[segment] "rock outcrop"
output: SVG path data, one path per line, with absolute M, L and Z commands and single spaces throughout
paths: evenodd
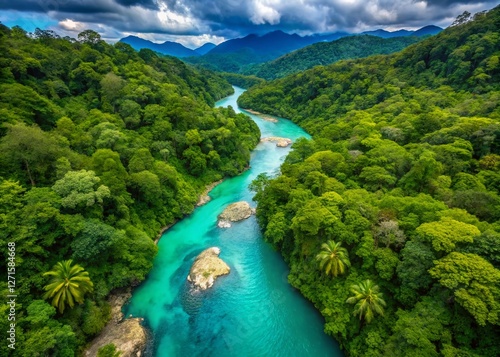
M 210 288 L 218 277 L 224 275 L 229 274 L 230 268 L 223 260 L 219 258 L 220 250 L 218 247 L 211 247 L 200 253 L 196 258 L 190 270 L 187 280 L 191 282 L 194 286 L 204 290 Z
M 267 137 L 261 139 L 261 142 L 267 142 L 271 141 L 272 142 L 276 142 L 276 146 L 279 147 L 286 147 L 292 144 L 292 140 L 287 138 L 277 137 Z
M 137 357 L 141 356 L 147 341 L 147 334 L 145 329 L 141 324 L 142 318 L 135 318 L 123 319 L 123 315 L 121 311 L 123 305 L 127 302 L 131 295 L 130 289 L 124 293 L 111 296 L 109 302 L 111 305 L 111 319 L 98 336 L 94 339 L 90 345 L 85 351 L 83 356 L 88 357 L 92 357 L 97 356 L 97 353 L 100 348 L 109 344 L 115 344 L 117 351 L 121 352 L 121 357 Z
M 251 215 L 255 213 L 255 210 L 251 208 L 248 202 L 242 201 L 228 205 L 225 209 L 218 217 L 219 220 L 217 225 L 221 228 L 228 228 L 232 226 L 230 222 L 234 222 L 246 219 L 250 217 Z

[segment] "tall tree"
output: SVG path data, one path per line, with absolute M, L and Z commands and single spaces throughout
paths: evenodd
M 83 303 L 84 298 L 84 294 L 93 290 L 93 284 L 90 279 L 88 274 L 81 265 L 76 264 L 72 266 L 72 259 L 59 262 L 52 268 L 54 269 L 43 274 L 45 276 L 52 276 L 50 283 L 43 288 L 47 291 L 44 295 L 44 299 L 48 299 L 52 298 L 51 304 L 59 309 L 59 313 L 63 313 L 67 303 L 72 308 L 76 303 Z
M 52 172 L 51 167 L 58 157 L 63 154 L 63 150 L 54 136 L 48 133 L 43 131 L 36 125 L 28 126 L 23 123 L 18 123 L 14 124 L 4 124 L 8 129 L 6 134 L 0 141 L 0 150 L 2 153 L 2 160 L 6 165 L 5 170 L 10 171 L 11 174 L 16 173 L 22 168 L 25 172 L 27 177 L 32 186 L 35 186 L 36 182 L 42 180 L 46 174 Z M 22 174 L 19 176 L 24 178 Z
M 484 326 L 488 323 L 499 324 L 500 304 L 500 270 L 496 269 L 491 263 L 476 254 L 453 252 L 434 262 L 435 266 L 429 270 L 430 275 L 437 280 L 443 286 L 451 290 L 453 293 L 455 301 L 467 310 L 476 320 L 479 325 Z
M 368 279 L 360 283 L 352 285 L 351 288 L 352 296 L 346 300 L 347 303 L 354 304 L 354 314 L 359 316 L 361 320 L 364 317 L 368 324 L 372 321 L 376 313 L 382 316 L 384 315 L 384 311 L 383 307 L 385 307 L 386 303 L 383 298 L 383 294 L 379 291 L 379 287 L 370 280 Z
M 341 246 L 341 242 L 337 242 L 337 243 L 332 240 L 328 240 L 327 242 L 322 244 L 321 248 L 322 248 L 321 252 L 315 257 L 319 262 L 320 269 L 324 270 L 327 275 L 331 273 L 334 277 L 338 276 L 340 274 L 344 274 L 347 267 L 351 266 L 347 250 Z

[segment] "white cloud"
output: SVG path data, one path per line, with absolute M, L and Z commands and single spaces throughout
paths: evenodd
M 83 31 L 89 27 L 85 24 L 81 22 L 70 20 L 72 19 L 66 19 L 62 21 L 61 20 L 58 24 L 61 29 L 72 32 L 76 32 L 78 33 Z
M 280 5 L 280 1 L 266 0 L 255 0 L 251 7 L 253 12 L 250 18 L 253 24 L 260 25 L 267 23 L 273 25 L 279 24 L 280 22 L 281 15 L 276 9 L 277 6 Z

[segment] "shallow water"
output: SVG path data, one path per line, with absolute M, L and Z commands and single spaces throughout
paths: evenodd
M 287 356 L 343 356 L 336 342 L 323 333 L 324 320 L 314 307 L 287 283 L 288 269 L 280 255 L 264 242 L 254 215 L 245 221 L 233 223 L 231 228 L 223 229 L 217 228 L 217 217 L 229 203 L 245 200 L 255 206 L 248 186 L 259 173 L 266 172 L 272 175 L 276 173 L 290 149 L 276 147 L 274 142 L 260 143 L 251 156 L 251 169 L 237 177 L 226 180 L 210 192 L 212 200 L 175 225 L 165 233 L 159 243 L 159 251 L 152 270 L 145 281 L 134 292 L 130 303 L 125 309 L 125 314 L 144 318 L 146 325 L 152 333 L 152 341 L 145 356 L 171 357 L 212 356 Z M 192 292 L 186 278 L 195 257 L 203 250 L 213 245 L 221 248 L 220 257 L 232 268 L 229 275 L 218 278 L 213 287 L 205 292 Z M 286 119 L 280 119 L 278 123 L 265 121 L 256 116 L 250 115 L 259 126 L 263 136 L 280 136 L 295 139 L 309 136 L 299 127 Z M 244 90 L 235 87 L 235 94 L 218 102 L 217 106 L 231 106 L 239 113 L 235 100 Z

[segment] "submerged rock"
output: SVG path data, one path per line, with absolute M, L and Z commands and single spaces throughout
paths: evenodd
M 123 319 L 123 315 L 121 311 L 123 305 L 131 296 L 130 289 L 124 293 L 111 296 L 109 300 L 111 307 L 111 314 L 112 318 L 101 332 L 92 342 L 82 355 L 86 357 L 92 357 L 97 355 L 97 351 L 102 347 L 109 344 L 115 344 L 117 351 L 121 352 L 121 357 L 137 357 L 141 356 L 146 344 L 147 336 L 145 328 L 141 324 L 142 318 L 135 318 Z
M 229 274 L 230 268 L 223 260 L 219 258 L 220 250 L 218 247 L 211 247 L 200 253 L 196 258 L 190 270 L 187 280 L 191 282 L 194 286 L 204 290 L 210 288 L 219 276 Z
M 232 226 L 230 222 L 234 222 L 249 218 L 253 214 L 256 212 L 251 208 L 248 202 L 241 201 L 229 205 L 225 209 L 218 217 L 219 219 L 218 226 L 221 228 L 228 228 Z
M 270 122 L 277 123 L 278 121 L 279 120 L 275 117 L 261 113 L 260 112 L 249 109 L 243 109 L 250 113 L 254 115 L 258 116 L 262 119 Z
M 261 139 L 261 142 L 276 142 L 276 146 L 281 147 L 286 147 L 292 144 L 292 140 L 288 138 L 276 137 L 267 137 Z

